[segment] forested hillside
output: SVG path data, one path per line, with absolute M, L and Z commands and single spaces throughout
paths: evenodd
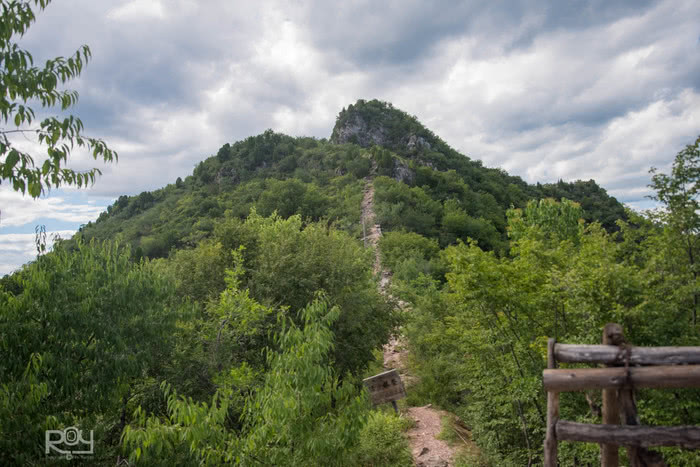
M 216 155 L 203 160 L 188 177 L 158 190 L 131 197 L 122 196 L 95 222 L 81 228 L 82 238 L 103 240 L 119 238 L 132 245 L 135 256 L 166 257 L 174 249 L 191 248 L 204 238 L 211 238 L 216 223 L 227 218 L 245 218 L 253 207 L 264 217 L 276 212 L 284 218 L 297 213 L 305 220 L 323 221 L 356 237 L 361 235 L 360 215 L 361 179 L 369 174 L 373 163 L 378 167 L 376 182 L 379 221 L 385 230 L 406 230 L 437 238 L 442 246 L 452 244 L 459 238 L 474 237 L 484 248 L 505 251 L 507 247 L 505 211 L 512 206 L 522 208 L 529 199 L 566 197 L 582 204 L 586 221 L 601 221 L 606 230 L 616 230 L 615 220 L 625 218 L 624 208 L 593 181 L 531 186 L 499 169 L 484 168 L 481 163 L 456 152 L 412 117 L 387 103 L 361 100 L 340 112 L 330 140 L 295 138 L 269 131 L 220 148 Z
M 456 152 L 408 114 L 379 101 L 360 101 L 341 111 L 330 139 L 295 138 L 270 131 L 224 147 L 197 165 L 192 175 L 158 190 L 119 198 L 98 220 L 0 282 L 0 442 L 0 465 L 43 465 L 45 430 L 74 426 L 95 432 L 96 446 L 91 462 L 100 465 L 295 465 L 400 466 L 414 463 L 402 432 L 411 422 L 384 409 L 371 409 L 361 378 L 383 371 L 382 347 L 398 334 L 409 351 L 407 365 L 414 382 L 402 407 L 432 404 L 455 413 L 480 450 L 454 459 L 456 465 L 536 465 L 541 462 L 546 400 L 541 382 L 548 336 L 563 342 L 598 343 L 603 325 L 611 320 L 622 324 L 635 345 L 700 345 L 697 323 L 698 177 L 700 139 L 678 154 L 671 174 L 655 173 L 651 183 L 663 211 L 643 214 L 627 211 L 593 181 L 532 185 Z M 700 391 L 642 391 L 639 395 L 640 417 L 647 424 L 696 424 L 700 417 Z M 562 394 L 562 418 L 579 421 L 600 421 L 596 394 Z M 561 443 L 561 465 L 596 464 L 597 446 Z M 363 238 L 370 229 L 379 232 L 380 263 L 392 277 L 390 290 L 382 291 L 372 248 Z M 664 452 L 670 465 L 700 465 L 697 455 L 674 448 Z M 372 199 L 373 225 L 363 225 L 362 199 Z M 445 421 L 445 437 L 450 437 L 452 421 Z

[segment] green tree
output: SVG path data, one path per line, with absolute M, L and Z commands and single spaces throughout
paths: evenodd
M 457 200 L 453 199 L 448 199 L 444 204 L 444 214 L 441 221 L 441 230 L 440 237 L 442 245 L 447 245 L 455 243 L 458 238 L 464 240 L 471 238 L 477 241 L 481 247 L 488 250 L 505 251 L 507 246 L 502 236 L 498 231 L 492 222 L 482 217 L 475 218 L 468 215 L 466 211 L 461 207 L 461 203 Z
M 402 298 L 412 301 L 414 310 L 406 327 L 415 372 L 421 380 L 410 396 L 419 403 L 427 399 L 457 413 L 472 429 L 472 437 L 494 465 L 523 465 L 540 463 L 546 401 L 540 382 L 546 362 L 546 343 L 549 336 L 563 342 L 597 344 L 605 322 L 619 322 L 634 345 L 697 345 L 697 330 L 687 325 L 688 305 L 691 300 L 687 283 L 693 284 L 685 266 L 678 266 L 683 254 L 667 226 L 629 213 L 631 223 L 619 222 L 619 233 L 609 234 L 598 222 L 586 225 L 580 220 L 582 210 L 577 203 L 547 199 L 507 213 L 511 247 L 508 254 L 500 257 L 471 243 L 451 246 L 442 253 L 448 264 L 447 282 L 441 290 L 439 283 L 423 275 Z M 680 392 L 645 390 L 640 396 L 639 414 L 644 425 L 690 424 L 700 411 L 700 398 L 695 390 Z M 563 394 L 562 418 L 584 422 L 600 421 L 595 394 Z M 564 465 L 595 463 L 598 457 L 596 446 L 570 443 L 561 446 L 559 461 Z M 698 465 L 696 455 L 676 449 L 666 449 L 668 465 Z
M 442 207 L 439 201 L 433 199 L 420 187 L 412 187 L 384 176 L 379 176 L 374 181 L 376 222 L 381 224 L 383 230 L 397 230 L 402 228 L 406 230 L 415 232 L 427 237 L 434 237 L 437 232 L 437 224 L 442 214 Z
M 697 288 L 698 270 L 697 263 L 698 249 L 698 236 L 700 232 L 700 205 L 698 198 L 700 191 L 700 136 L 693 144 L 688 145 L 676 155 L 670 175 L 657 172 L 657 168 L 651 168 L 650 173 L 654 174 L 650 186 L 657 192 L 651 198 L 664 204 L 665 210 L 658 211 L 653 215 L 666 225 L 670 233 L 683 247 L 689 271 L 692 276 L 692 295 L 693 299 L 692 316 L 693 325 L 697 324 L 698 294 Z
M 286 219 L 275 216 L 264 218 L 253 212 L 246 221 L 245 228 L 254 233 L 254 241 L 245 245 L 247 281 L 252 296 L 262 303 L 289 307 L 292 314 L 296 315 L 310 302 L 318 292 L 324 292 L 331 306 L 338 306 L 341 311 L 340 318 L 333 324 L 333 330 L 336 334 L 335 363 L 341 377 L 347 372 L 355 373 L 373 359 L 373 350 L 380 348 L 387 340 L 399 317 L 377 290 L 371 269 L 371 252 L 362 248 L 361 243 L 343 232 L 329 229 L 319 222 L 304 227 L 300 216 L 296 215 Z M 220 242 L 225 245 L 227 241 L 224 237 Z
M 380 242 L 381 257 L 383 266 L 393 271 L 395 270 L 401 261 L 416 255 L 426 260 L 432 259 L 438 255 L 439 249 L 437 241 L 433 239 L 429 239 L 413 232 L 407 232 L 393 231 L 387 233 L 381 237 Z
M 322 300 L 316 300 L 301 311 L 301 324 L 297 325 L 281 314 L 277 317 L 283 322 L 282 330 L 274 336 L 277 350 L 267 348 L 267 364 L 269 369 L 260 388 L 247 397 L 241 433 L 228 429 L 226 422 L 231 399 L 239 389 L 233 385 L 221 387 L 209 404 L 182 397 L 167 389 L 169 418 L 163 419 L 152 415 L 147 417 L 144 411 L 137 409 L 137 422 L 125 430 L 123 437 L 124 446 L 131 460 L 148 465 L 221 465 L 225 463 L 236 465 L 347 465 L 345 460 L 358 443 L 366 417 L 367 401 L 356 385 L 349 381 L 340 382 L 332 366 L 332 354 L 334 343 L 333 323 L 341 316 L 338 307 L 331 308 Z M 259 306 L 248 300 L 247 305 Z
M 51 0 L 15 1 L 2 0 L 0 38 L 0 120 L 11 129 L 0 129 L 0 183 L 5 180 L 12 184 L 13 189 L 37 198 L 47 189 L 65 184 L 81 187 L 94 182 L 95 175 L 102 174 L 97 167 L 84 172 L 76 171 L 65 166 L 69 155 L 76 146 L 88 149 L 94 158 L 102 157 L 106 163 L 117 159 L 117 153 L 109 148 L 102 140 L 85 136 L 82 132 L 84 128 L 82 121 L 73 115 L 46 117 L 37 126 L 31 127 L 37 116 L 29 103 L 38 101 L 44 109 L 59 106 L 63 112 L 75 105 L 79 95 L 75 90 L 61 89 L 61 85 L 78 76 L 91 57 L 90 48 L 84 44 L 69 58 L 59 57 L 48 60 L 44 67 L 35 67 L 31 54 L 17 45 L 16 38 L 23 36 L 36 18 L 33 6 L 41 10 L 46 8 Z M 34 135 L 38 143 L 46 146 L 46 156 L 42 161 L 13 145 L 12 134 Z
M 565 199 L 558 202 L 551 198 L 538 200 L 539 202 L 533 200 L 529 201 L 524 209 L 511 209 L 506 213 L 509 221 L 508 232 L 511 239 L 514 243 L 533 231 L 535 235 L 543 240 L 556 243 L 567 239 L 577 243 L 583 228 L 582 220 L 583 212 L 578 203 Z
M 642 275 L 639 269 L 616 263 L 618 245 L 598 223 L 584 228 L 579 220 L 581 211 L 574 202 L 546 200 L 531 203 L 523 210 L 510 210 L 508 216 L 512 242 L 509 254 L 501 257 L 483 250 L 473 243 L 451 246 L 443 252 L 449 267 L 446 287 L 440 290 L 437 283 L 414 285 L 414 313 L 406 329 L 421 380 L 417 393 L 455 412 L 471 427 L 474 439 L 495 465 L 525 465 L 539 462 L 546 404 L 541 386 L 541 373 L 545 366 L 547 337 L 556 337 L 564 342 L 597 343 L 602 325 L 609 321 L 621 322 L 635 343 L 646 343 L 639 336 L 659 315 L 659 308 L 642 300 Z M 561 407 L 563 417 L 580 421 L 590 418 L 587 402 L 577 395 Z M 560 458 L 566 465 L 593 460 L 596 454 L 581 444 L 562 452 Z
M 151 267 L 151 263 L 132 263 L 129 250 L 112 243 L 77 243 L 75 252 L 59 248 L 25 267 L 21 275 L 22 290 L 17 295 L 0 291 L 0 383 L 0 465 L 26 465 L 43 458 L 44 430 L 74 425 L 95 429 L 101 444 L 99 456 L 108 455 L 110 442 L 116 444 L 125 415 L 127 401 L 134 395 L 134 383 L 139 379 L 153 374 L 168 361 L 178 312 L 172 301 L 175 295 L 172 283 Z
M 224 251 L 222 245 L 209 240 L 204 240 L 194 249 L 176 250 L 168 264 L 175 274 L 178 294 L 184 298 L 188 298 L 205 304 L 209 299 L 217 296 L 225 287 L 225 269 L 230 261 L 230 254 Z

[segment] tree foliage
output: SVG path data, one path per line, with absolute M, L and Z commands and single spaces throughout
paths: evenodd
M 373 357 L 372 351 L 382 346 L 398 321 L 398 316 L 378 291 L 371 270 L 371 255 L 359 242 L 343 232 L 329 229 L 321 224 L 311 224 L 304 226 L 299 215 L 284 219 L 278 216 L 262 217 L 254 211 L 243 224 L 233 218 L 220 228 L 218 235 L 222 244 L 236 248 L 242 244 L 245 270 L 241 280 L 256 300 L 274 307 L 288 307 L 294 318 L 320 292 L 324 293 L 331 305 L 340 307 L 341 314 L 334 324 L 336 335 L 334 360 L 340 374 L 360 372 Z
M 0 457 L 4 466 L 43 458 L 44 430 L 84 424 L 97 431 L 103 440 L 101 455 L 109 455 L 110 430 L 121 430 L 118 425 L 124 401 L 133 396 L 135 380 L 151 374 L 167 360 L 177 316 L 172 285 L 166 277 L 160 275 L 147 263 L 133 264 L 128 251 L 117 244 L 78 243 L 76 251 L 71 252 L 61 249 L 42 256 L 24 269 L 21 277 L 22 291 L 14 295 L 0 290 L 0 351 L 4 357 L 0 362 Z
M 649 171 L 653 174 L 651 186 L 657 193 L 651 198 L 660 202 L 664 205 L 664 210 L 655 212 L 653 216 L 661 221 L 666 226 L 668 238 L 675 243 L 680 245 L 684 252 L 683 263 L 687 264 L 687 271 L 693 278 L 694 284 L 690 292 L 693 298 L 692 315 L 692 322 L 694 326 L 697 322 L 698 296 L 700 292 L 697 285 L 698 273 L 697 257 L 700 253 L 698 240 L 700 233 L 700 204 L 697 199 L 700 194 L 700 136 L 693 144 L 687 145 L 675 158 L 670 175 L 659 173 L 654 167 Z
M 39 462 L 42 429 L 75 425 L 99 431 L 99 464 L 115 464 L 119 442 L 130 462 L 145 465 L 241 464 L 308 465 L 404 465 L 412 461 L 401 432 L 406 424 L 394 415 L 370 411 L 359 380 L 398 326 L 404 323 L 419 384 L 410 389 L 410 400 L 434 403 L 454 411 L 473 428 L 474 439 L 495 465 L 537 464 L 544 428 L 544 397 L 540 380 L 547 338 L 595 344 L 605 321 L 623 323 L 632 342 L 639 345 L 697 344 L 696 331 L 685 321 L 697 290 L 682 235 L 695 242 L 697 231 L 677 228 L 672 217 L 628 215 L 629 221 L 605 227 L 620 206 L 593 182 L 534 186 L 462 156 L 403 113 L 380 102 L 360 102 L 339 117 L 338 130 L 360 116 L 387 144 L 368 148 L 355 144 L 286 136 L 271 131 L 228 145 L 197 165 L 192 175 L 156 191 L 119 197 L 97 221 L 84 226 L 76 237 L 0 283 L 0 349 L 10 357 L 0 363 L 0 429 L 2 464 Z M 372 268 L 374 253 L 362 245 L 362 206 L 368 174 L 373 177 L 376 220 L 385 232 L 379 244 L 383 265 L 394 272 L 392 296 L 380 295 Z M 700 399 L 692 392 L 675 405 L 671 395 L 651 391 L 643 397 L 664 411 L 642 410 L 645 422 L 691 422 L 700 409 Z M 562 416 L 581 421 L 595 418 L 584 398 L 574 395 L 562 404 Z M 562 447 L 562 461 L 568 464 L 594 462 L 597 454 L 589 447 Z M 391 296 L 412 302 L 412 312 L 401 319 Z M 27 424 L 36 428 L 27 436 L 18 428 Z M 546 198 L 568 192 L 574 200 Z M 689 458 L 672 450 L 679 465 Z
M 358 116 L 371 122 L 380 134 L 396 134 L 381 146 L 371 145 L 367 148 L 351 143 L 341 143 L 334 137 L 329 141 L 303 137 L 294 138 L 268 130 L 259 135 L 221 147 L 216 154 L 200 162 L 189 177 L 158 190 L 131 197 L 120 197 L 97 221 L 84 227 L 81 233 L 88 238 L 108 239 L 117 235 L 134 246 L 134 252 L 151 257 L 165 257 L 174 249 L 195 247 L 202 239 L 211 237 L 215 226 L 228 213 L 242 220 L 254 206 L 265 217 L 276 211 L 282 218 L 297 214 L 313 221 L 323 221 L 358 237 L 362 231 L 360 209 L 364 176 L 375 174 L 376 210 L 383 230 L 407 230 L 438 239 L 442 247 L 470 238 L 477 240 L 483 248 L 504 253 L 507 249 L 506 212 L 510 207 L 523 208 L 530 199 L 565 197 L 580 203 L 584 209 L 583 218 L 588 222 L 601 221 L 608 231 L 616 230 L 615 220 L 625 216 L 623 206 L 592 181 L 533 186 L 498 169 L 487 168 L 447 146 L 415 120 L 387 104 L 372 101 L 355 105 L 339 116 L 334 134 Z M 419 137 L 427 144 L 417 143 Z
M 117 154 L 99 139 L 83 135 L 84 126 L 81 120 L 73 115 L 46 117 L 32 127 L 38 117 L 31 105 L 37 101 L 44 110 L 58 106 L 62 112 L 70 109 L 78 101 L 78 92 L 60 88 L 69 81 L 79 76 L 91 57 L 90 48 L 84 45 L 68 58 L 58 57 L 48 60 L 43 67 L 36 67 L 31 53 L 19 47 L 16 42 L 18 36 L 24 35 L 36 18 L 34 9 L 44 10 L 51 0 L 36 0 L 32 1 L 2 1 L 0 43 L 0 121 L 13 128 L 0 131 L 0 182 L 6 180 L 12 185 L 13 189 L 37 198 L 47 189 L 65 184 L 83 186 L 94 182 L 95 176 L 101 173 L 97 167 L 81 173 L 65 166 L 72 149 L 86 148 L 95 159 L 102 158 L 106 163 L 117 159 Z M 12 140 L 13 134 L 35 135 L 38 143 L 46 147 L 46 157 L 42 159 L 19 148 Z
M 412 286 L 399 289 L 414 303 L 415 314 L 407 330 L 421 382 L 416 390 L 421 396 L 455 411 L 472 429 L 474 439 L 495 465 L 522 465 L 541 462 L 541 448 L 544 434 L 546 397 L 541 388 L 541 374 L 546 365 L 546 338 L 554 337 L 561 342 L 599 344 L 602 327 L 608 322 L 621 323 L 629 341 L 637 345 L 699 345 L 696 329 L 681 317 L 687 313 L 688 287 L 694 287 L 694 279 L 673 265 L 684 252 L 669 245 L 663 226 L 633 216 L 636 226 L 620 221 L 620 233 L 611 236 L 599 224 L 583 225 L 580 206 L 567 200 L 530 202 L 525 209 L 509 211 L 510 253 L 504 258 L 482 250 L 474 243 L 448 247 L 443 254 L 448 263 L 446 287 L 426 276 L 415 278 Z M 648 390 L 640 394 L 640 416 L 645 424 L 686 424 L 700 413 L 700 397 L 694 389 L 677 392 Z M 596 395 L 562 394 L 561 418 L 585 422 L 600 422 Z M 560 446 L 560 461 L 565 465 L 597 462 L 597 448 L 577 443 Z M 666 453 L 671 464 L 693 465 L 692 456 L 674 448 Z
M 242 431 L 238 433 L 226 429 L 226 421 L 230 398 L 236 387 L 226 386 L 220 388 L 210 403 L 197 403 L 167 390 L 169 419 L 165 421 L 137 410 L 136 424 L 124 431 L 124 444 L 131 460 L 153 465 L 180 459 L 181 464 L 197 463 L 207 465 L 230 463 L 237 465 L 265 464 L 272 465 L 346 465 L 343 461 L 356 447 L 363 424 L 367 402 L 350 381 L 339 382 L 331 364 L 334 339 L 331 327 L 340 315 L 339 308 L 329 309 L 324 300 L 317 300 L 302 310 L 300 326 L 280 315 L 284 325 L 275 338 L 277 351 L 268 351 L 267 362 L 269 369 L 261 387 L 246 399 Z

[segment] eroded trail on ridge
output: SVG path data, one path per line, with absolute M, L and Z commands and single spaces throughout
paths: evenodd
M 448 467 L 454 465 L 455 450 L 444 441 L 436 438 L 442 429 L 441 418 L 445 413 L 435 409 L 429 405 L 424 407 L 412 407 L 408 409 L 408 415 L 415 421 L 415 426 L 407 433 L 415 465 L 423 467 Z M 380 291 L 384 294 L 389 294 L 389 286 L 391 282 L 391 272 L 382 267 L 379 246 L 379 242 L 382 235 L 381 226 L 377 224 L 374 209 L 374 195 L 373 176 L 377 167 L 373 163 L 372 172 L 365 180 L 364 196 L 362 203 L 362 220 L 365 245 L 374 248 L 375 257 L 373 270 L 375 274 L 380 274 Z M 401 336 L 390 341 L 384 348 L 384 369 L 397 369 L 408 391 L 415 382 L 415 378 L 407 373 L 405 364 L 407 352 Z M 407 310 L 407 303 L 399 301 L 399 305 L 403 310 Z

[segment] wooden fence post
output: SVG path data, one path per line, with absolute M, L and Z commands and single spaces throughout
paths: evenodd
M 617 390 L 616 388 L 602 390 L 602 424 L 617 425 L 620 423 L 620 411 Z M 621 325 L 613 323 L 609 323 L 604 326 L 602 340 L 602 344 L 607 345 L 619 345 L 624 343 L 624 337 Z M 618 467 L 619 463 L 619 446 L 612 444 L 601 444 L 601 467 Z
M 626 384 L 618 389 L 618 402 L 623 425 L 631 425 L 636 426 L 640 425 L 640 421 L 637 412 L 636 402 L 634 396 L 634 389 L 631 384 L 629 377 L 630 343 L 625 342 L 623 335 L 622 340 L 616 344 L 624 353 L 624 365 L 628 372 Z M 668 465 L 664 461 L 662 456 L 657 452 L 636 446 L 626 446 L 628 458 L 631 467 L 665 467 Z M 621 327 L 619 332 L 622 333 Z
M 608 323 L 603 332 L 603 345 L 556 344 L 555 339 L 548 339 L 548 369 L 543 370 L 542 381 L 548 400 L 546 434 L 544 445 L 544 466 L 557 467 L 558 441 L 570 441 L 596 443 L 601 446 L 601 465 L 611 467 L 619 465 L 619 447 L 624 446 L 627 450 L 631 467 L 668 467 L 661 455 L 648 449 L 657 446 L 679 446 L 686 449 L 700 449 L 700 426 L 643 426 L 639 424 L 634 395 L 635 388 L 700 388 L 700 347 L 635 347 L 626 342 L 620 325 Z M 603 424 L 590 424 L 559 420 L 559 393 L 567 391 L 584 391 L 603 389 Z M 580 368 L 556 369 L 558 362 L 573 363 L 602 364 L 607 368 Z
M 557 459 L 558 445 L 555 428 L 559 417 L 559 392 L 555 391 L 547 391 L 547 423 L 546 436 L 544 450 L 544 467 L 557 467 Z M 554 353 L 554 346 L 556 342 L 554 338 L 548 338 L 548 369 L 556 369 L 556 361 Z

